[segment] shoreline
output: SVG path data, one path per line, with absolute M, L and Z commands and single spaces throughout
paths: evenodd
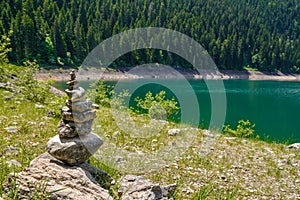
M 195 70 L 179 68 L 173 68 L 177 70 L 167 71 L 164 69 L 157 68 L 153 67 L 154 68 L 146 68 L 142 70 L 131 70 L 127 68 L 124 70 L 119 69 L 115 70 L 106 70 L 104 71 L 100 69 L 81 70 L 77 77 L 79 81 L 88 81 L 103 80 L 114 81 L 122 79 L 122 80 L 126 79 L 130 80 L 139 79 L 182 79 L 207 80 L 250 80 L 273 81 L 279 81 L 300 82 L 300 74 L 286 74 L 279 72 L 278 73 L 272 72 L 245 71 L 219 70 L 221 71 L 203 70 L 201 74 Z M 71 69 L 59 70 L 58 69 L 50 70 L 41 69 L 36 75 L 36 78 L 41 81 L 53 80 L 54 81 L 66 81 L 68 80 Z

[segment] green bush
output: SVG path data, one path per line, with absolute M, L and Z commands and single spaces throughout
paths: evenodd
M 24 94 L 25 97 L 30 100 L 36 102 L 45 103 L 46 98 L 49 94 L 50 86 L 46 84 L 39 82 L 35 77 L 35 75 L 38 71 L 39 67 L 36 63 L 35 61 L 31 62 L 27 61 L 23 63 L 25 67 L 22 67 L 22 70 L 18 77 L 18 79 L 15 83 L 20 93 Z
M 146 93 L 145 98 L 138 97 L 133 100 L 137 103 L 137 108 L 131 108 L 131 111 L 135 113 L 148 113 L 152 119 L 168 119 L 179 110 L 178 103 L 173 96 L 171 99 L 167 99 L 165 91 L 161 91 L 154 96 L 150 91 Z M 92 90 L 88 90 L 87 94 L 90 99 L 94 100 L 94 102 L 101 105 L 105 107 L 111 107 L 119 109 L 125 108 L 125 99 L 130 97 L 129 91 L 125 90 L 117 94 L 114 90 L 114 86 L 107 84 L 102 81 L 98 82 L 91 83 Z
M 166 98 L 166 93 L 165 91 L 161 91 L 154 96 L 151 91 L 147 92 L 144 98 L 137 97 L 135 100 L 137 103 L 137 107 L 145 111 L 149 114 L 151 118 L 158 119 L 165 119 L 165 117 L 168 119 L 179 110 L 178 102 L 177 102 L 173 96 L 170 100 Z
M 223 133 L 236 137 L 244 138 L 248 138 L 252 137 L 255 131 L 254 129 L 255 125 L 256 124 L 252 124 L 249 120 L 240 120 L 239 119 L 238 124 L 235 130 L 230 128 L 230 125 L 226 125 L 223 130 Z

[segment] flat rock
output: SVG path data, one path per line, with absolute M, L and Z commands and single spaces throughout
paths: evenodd
M 74 137 L 78 135 L 83 135 L 88 134 L 92 131 L 91 127 L 92 127 L 93 120 L 88 121 L 80 123 L 78 122 L 73 122 L 62 120 L 61 120 L 58 125 L 58 133 L 61 138 L 70 138 Z
M 89 110 L 93 109 L 92 108 L 92 104 L 93 105 L 91 101 L 92 100 L 86 99 L 84 101 L 72 102 L 69 100 L 66 101 L 66 105 L 71 109 L 76 112 L 83 112 Z
M 72 166 L 66 165 L 62 162 L 54 158 L 46 152 L 32 161 L 29 167 L 16 175 L 16 182 L 18 186 L 18 196 L 21 199 L 32 199 L 37 196 L 42 199 L 42 197 L 53 200 L 78 200 L 89 199 L 110 200 L 114 200 L 109 194 L 107 190 L 101 187 L 101 182 L 103 183 L 111 181 L 111 178 L 104 172 L 86 163 L 78 166 Z M 39 191 L 36 190 L 37 187 L 44 188 Z M 14 180 L 14 175 L 12 174 L 10 179 Z M 6 188 L 10 186 L 7 184 Z M 40 191 L 45 190 L 43 193 Z M 94 177 L 98 176 L 98 178 Z
M 69 110 L 66 110 L 64 106 L 64 108 L 61 113 L 62 115 L 62 119 L 64 120 L 78 122 L 83 122 L 92 120 L 96 118 L 96 111 L 94 110 L 90 110 L 82 112 L 77 112 Z
M 173 199 L 172 197 L 168 197 L 171 192 L 176 189 L 176 184 L 174 184 L 167 186 L 161 186 L 143 178 L 143 177 L 131 175 L 128 175 L 118 180 L 118 184 L 120 185 L 118 192 L 121 197 L 120 199 L 123 200 L 166 200 Z
M 57 159 L 62 161 L 70 165 L 77 165 L 82 163 L 86 161 L 92 155 L 96 152 L 103 143 L 103 142 L 99 136 L 93 133 L 88 133 L 90 134 L 75 137 L 73 138 L 61 138 L 57 135 L 50 139 L 47 144 L 48 148 L 48 152 L 54 157 Z

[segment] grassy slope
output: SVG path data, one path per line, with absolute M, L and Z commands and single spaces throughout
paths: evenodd
M 188 199 L 192 198 L 197 199 L 247 199 L 256 198 L 260 199 L 264 198 L 269 199 L 292 199 L 299 198 L 300 192 L 300 156 L 299 152 L 289 151 L 284 144 L 269 143 L 262 141 L 251 139 L 245 139 L 229 137 L 215 133 L 214 139 L 209 139 L 203 134 L 201 130 L 194 130 L 195 138 L 191 145 L 185 153 L 179 157 L 182 159 L 173 161 L 157 171 L 146 173 L 142 175 L 163 184 L 170 184 L 176 182 L 179 186 L 175 196 L 179 199 Z M 150 137 L 148 141 L 135 141 L 124 133 L 115 134 L 118 129 L 114 122 L 109 109 L 101 109 L 98 118 L 102 128 L 108 138 L 118 143 L 119 148 L 128 148 L 129 141 L 131 145 L 128 151 L 148 151 L 152 148 L 153 152 L 158 148 Z M 175 139 L 174 136 L 166 136 L 166 130 L 178 126 L 169 122 L 157 135 L 158 143 Z M 141 117 L 135 121 L 142 124 L 146 120 Z M 205 150 L 209 150 L 208 154 L 201 153 Z M 93 164 L 97 164 L 96 160 Z
M 269 143 L 252 139 L 234 138 L 216 134 L 213 138 L 208 138 L 199 130 L 193 130 L 196 135 L 191 145 L 183 155 L 177 160 L 173 161 L 157 171 L 143 173 L 144 176 L 162 184 L 177 183 L 178 187 L 174 195 L 179 199 L 276 199 L 295 199 L 300 198 L 300 156 L 299 152 L 287 150 L 283 144 Z M 45 117 L 48 110 L 61 107 L 64 102 L 53 95 L 48 94 L 45 102 L 46 108 L 36 108 L 36 103 L 27 100 L 25 96 L 20 93 L 16 95 L 4 89 L 0 89 L 0 182 L 2 186 L 7 180 L 8 173 L 17 172 L 27 167 L 33 158 L 46 151 L 46 143 L 50 137 L 56 135 L 56 128 L 59 118 Z M 169 140 L 173 140 L 177 137 L 167 135 L 167 130 L 179 125 L 169 123 L 156 135 L 144 140 L 134 139 L 119 129 L 116 124 L 111 113 L 111 109 L 101 107 L 98 111 L 98 117 L 95 124 L 95 128 L 100 125 L 106 137 L 112 141 L 120 148 L 125 148 L 129 151 L 140 151 L 151 152 L 163 147 Z M 115 170 L 110 166 L 105 166 L 98 160 L 92 158 L 91 163 L 108 171 L 115 179 L 124 174 Z M 144 116 L 133 116 L 138 126 L 143 124 L 149 120 Z M 6 162 L 14 159 L 21 163 L 22 167 L 9 167 Z M 12 134 L 3 128 L 16 125 L 18 131 Z M 7 198 L 8 194 L 0 186 L 0 196 Z M 208 154 L 201 153 L 203 149 L 208 150 Z M 9 151 L 13 146 L 18 152 Z M 11 100 L 4 100 L 12 96 Z M 124 121 L 124 126 L 128 125 Z M 158 141 L 154 143 L 154 139 Z

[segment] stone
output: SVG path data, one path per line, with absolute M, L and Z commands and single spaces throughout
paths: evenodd
M 80 123 L 80 122 L 75 123 L 76 130 L 79 135 L 82 135 L 90 133 L 92 130 L 91 125 L 92 127 L 93 121 L 93 119 L 91 120 Z
M 74 90 L 66 89 L 65 91 L 69 97 L 72 102 L 76 102 L 82 100 L 84 98 L 85 94 L 85 90 L 81 87 L 78 88 Z
M 93 105 L 91 101 L 89 99 L 85 99 L 87 100 L 77 102 L 73 102 L 73 103 L 69 100 L 66 101 L 66 103 L 67 107 L 71 109 L 76 112 L 83 112 L 89 110 L 93 108 L 92 105 Z
M 76 128 L 75 126 L 71 126 L 71 124 L 68 124 L 62 120 L 59 122 L 58 129 L 58 133 L 60 138 L 72 138 L 77 136 L 79 134 L 76 132 Z
M 75 69 L 71 70 L 70 75 L 71 80 L 75 80 L 76 78 L 75 70 L 73 70 Z
M 18 167 L 22 167 L 21 163 L 16 160 L 10 160 L 6 162 L 9 168 L 10 167 L 14 167 L 14 166 Z
M 88 160 L 90 156 L 94 154 L 99 148 L 103 143 L 103 142 L 100 137 L 93 133 L 88 133 L 90 134 L 79 136 L 81 137 L 77 136 L 73 138 L 61 138 L 57 135 L 50 139 L 47 144 L 48 150 L 49 153 L 54 157 L 70 165 L 77 165 L 82 163 Z
M 46 107 L 44 105 L 36 104 L 35 103 L 35 108 L 40 109 L 44 109 Z
M 95 109 L 99 109 L 101 107 L 97 104 L 92 104 L 92 108 Z
M 6 150 L 4 152 L 5 155 L 13 155 L 18 154 L 18 152 L 17 148 L 16 148 L 13 146 L 8 146 Z
M 92 120 L 96 118 L 96 111 L 94 110 L 87 110 L 89 111 L 81 112 L 62 111 L 62 119 L 64 120 L 78 122 L 83 122 Z
M 300 150 L 300 143 L 296 143 L 289 145 L 288 148 L 291 149 Z
M 5 101 L 13 100 L 15 98 L 12 96 L 4 96 L 3 99 Z
M 18 132 L 18 127 L 16 126 L 12 126 L 4 128 L 7 132 L 11 133 L 15 133 Z
M 90 133 L 92 131 L 91 127 L 93 122 L 93 120 L 88 121 L 80 123 L 78 121 L 77 123 L 68 121 L 61 120 L 59 123 L 58 128 L 58 133 L 61 138 L 68 137 L 70 138 L 78 135 L 82 135 Z
M 47 124 L 45 122 L 41 122 L 40 121 L 39 126 L 45 126 Z
M 202 132 L 205 137 L 214 138 L 214 136 L 211 132 L 211 131 L 205 129 L 203 130 L 202 131 Z
M 1 81 L 0 86 L 0 88 L 6 89 L 6 85 L 7 87 L 6 83 L 2 83 Z
M 128 175 L 118 180 L 118 186 L 119 184 L 118 193 L 121 198 L 121 200 L 137 200 L 135 199 L 142 200 L 163 200 L 174 199 L 171 197 L 169 197 L 171 192 L 175 190 L 176 188 L 176 184 L 174 184 L 167 186 L 161 186 L 143 178 L 143 177 L 140 176 Z
M 18 196 L 21 199 L 32 199 L 37 196 L 42 199 L 43 194 L 47 196 L 47 199 L 54 200 L 80 200 L 87 199 L 110 200 L 114 200 L 104 188 L 108 188 L 112 180 L 105 172 L 86 163 L 76 166 L 69 166 L 51 156 L 47 153 L 45 153 L 35 159 L 30 164 L 30 166 L 15 176 L 11 174 L 11 178 L 12 182 L 15 178 L 18 189 Z M 40 191 L 35 190 L 37 187 L 41 187 Z M 10 187 L 7 184 L 5 188 Z M 43 188 L 45 190 L 42 195 Z
M 74 88 L 78 88 L 78 82 L 75 80 L 71 80 L 67 82 L 68 88 L 68 89 L 73 90 Z
M 168 129 L 168 134 L 172 136 L 175 136 L 181 132 L 181 130 L 179 129 L 170 129 L 169 131 Z
M 54 111 L 50 110 L 48 112 L 47 110 L 46 117 L 55 117 L 56 113 Z

